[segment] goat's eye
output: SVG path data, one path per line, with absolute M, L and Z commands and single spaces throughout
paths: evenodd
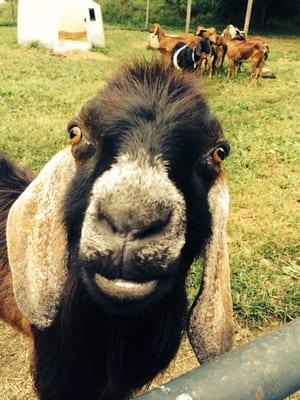
M 73 126 L 69 131 L 69 136 L 72 144 L 74 144 L 80 141 L 81 140 L 82 134 L 80 128 L 77 126 Z
M 219 147 L 215 149 L 213 153 L 213 161 L 216 163 L 221 163 L 226 157 L 228 153 L 225 148 L 221 147 Z

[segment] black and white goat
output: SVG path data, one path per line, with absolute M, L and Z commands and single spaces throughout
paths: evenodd
M 221 163 L 230 150 L 219 123 L 209 110 L 195 76 L 178 74 L 171 68 L 166 68 L 157 62 L 147 63 L 143 61 L 125 66 L 110 82 L 102 92 L 86 103 L 67 127 L 72 144 L 56 154 L 34 180 L 4 156 L 0 157 L 0 317 L 32 337 L 34 344 L 33 370 L 36 389 L 40 400 L 125 400 L 166 368 L 176 353 L 185 327 L 198 359 L 202 361 L 228 350 L 232 344 L 233 327 L 226 234 L 226 226 L 229 198 Z M 203 281 L 192 308 L 188 312 L 185 281 L 190 265 L 199 254 L 204 257 Z
M 183 42 L 178 42 L 174 48 L 172 55 L 172 64 L 176 69 L 191 72 L 195 72 L 201 59 L 205 55 L 210 54 L 211 50 L 210 40 L 201 38 L 195 48 L 189 46 Z

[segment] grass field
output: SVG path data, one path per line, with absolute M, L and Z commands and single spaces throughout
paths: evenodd
M 230 261 L 232 270 L 232 285 L 237 334 L 237 343 L 246 341 L 249 337 L 300 316 L 300 251 L 299 238 L 300 218 L 299 214 L 300 196 L 299 140 L 300 102 L 300 38 L 293 36 L 271 36 L 267 38 L 270 48 L 270 55 L 266 65 L 277 75 L 277 80 L 248 81 L 249 70 L 246 66 L 243 74 L 229 82 L 223 75 L 210 81 L 204 79 L 203 86 L 209 104 L 222 123 L 227 137 L 231 144 L 232 152 L 225 165 L 231 194 L 231 210 L 229 228 Z M 10 154 L 15 160 L 37 172 L 51 156 L 67 143 L 66 124 L 85 101 L 105 85 L 106 81 L 122 62 L 131 56 L 156 56 L 155 52 L 145 50 L 146 32 L 120 31 L 111 27 L 106 30 L 107 48 L 84 56 L 74 53 L 67 57 L 55 56 L 37 44 L 29 48 L 20 48 L 16 42 L 16 29 L 0 27 L 0 149 Z M 28 353 L 25 340 L 1 324 L 0 329 L 0 398 L 4 400 L 21 399 L 33 399 L 27 372 Z M 190 350 L 186 344 L 177 361 L 167 373 L 168 377 L 181 372 L 196 365 Z M 199 282 L 199 263 L 195 263 L 188 282 L 190 299 L 196 294 Z M 10 376 L 11 370 L 17 373 Z

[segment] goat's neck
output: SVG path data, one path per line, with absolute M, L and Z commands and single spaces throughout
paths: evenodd
M 159 27 L 157 31 L 157 36 L 159 41 L 161 41 L 167 37 L 167 36 L 161 27 Z
M 37 370 L 35 380 L 39 395 L 44 400 L 80 400 L 85 397 L 91 400 L 124 400 L 138 389 L 153 379 L 157 373 L 166 368 L 178 349 L 185 319 L 186 309 L 186 298 L 182 279 L 165 299 L 142 314 L 129 317 L 114 316 L 105 313 L 90 300 L 83 286 L 73 294 L 71 304 L 66 304 L 57 316 L 54 325 L 46 331 L 34 331 Z

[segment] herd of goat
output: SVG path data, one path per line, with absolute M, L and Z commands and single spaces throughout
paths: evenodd
M 220 36 L 214 27 L 206 28 L 202 26 L 198 26 L 194 35 L 167 35 L 159 24 L 155 23 L 149 27 L 149 31 L 148 48 L 157 49 L 160 53 L 161 59 L 166 65 L 170 65 L 179 70 L 191 72 L 199 71 L 201 73 L 206 74 L 211 78 L 213 74 L 217 74 L 223 69 L 224 59 L 227 55 L 228 70 L 227 75 L 229 79 L 241 71 L 241 66 L 243 62 L 249 62 L 251 65 L 251 78 L 257 78 L 262 76 L 264 63 L 268 56 L 269 50 L 268 45 L 263 38 L 257 36 L 253 37 L 246 37 L 245 33 L 231 24 L 224 29 Z

